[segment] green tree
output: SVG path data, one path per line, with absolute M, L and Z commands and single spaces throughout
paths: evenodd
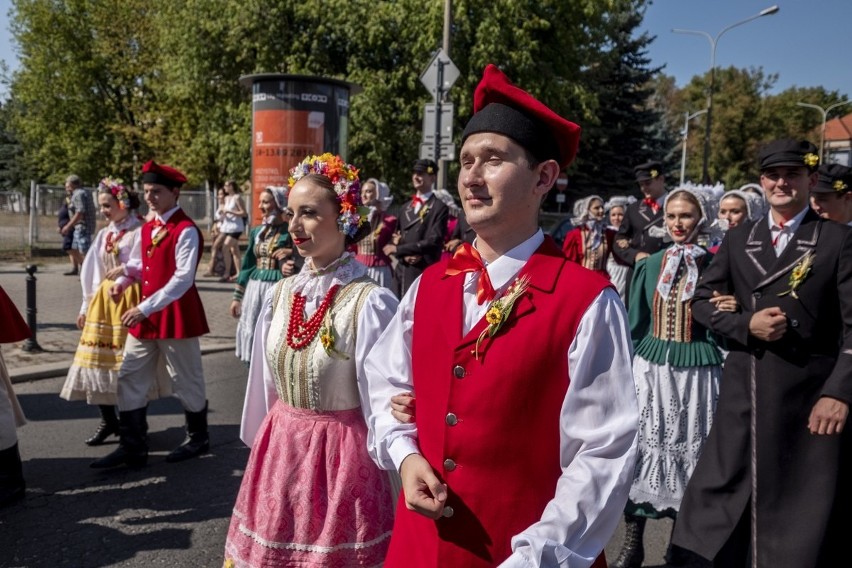
M 57 182 L 72 170 L 91 183 L 106 174 L 130 176 L 133 172 L 135 157 L 145 153 L 146 146 L 139 117 L 152 94 L 147 88 L 147 80 L 155 70 L 150 17 L 151 2 L 140 0 L 15 0 L 11 26 L 20 50 L 21 67 L 13 76 L 10 92 L 16 110 L 11 124 L 25 151 L 28 164 L 40 179 Z

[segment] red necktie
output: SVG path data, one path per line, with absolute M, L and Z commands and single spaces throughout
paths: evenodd
M 479 271 L 477 291 L 477 303 L 481 304 L 486 300 L 492 300 L 496 294 L 482 258 L 476 249 L 468 243 L 463 243 L 456 250 L 449 262 L 444 275 L 453 276 L 462 273 Z
M 643 203 L 649 206 L 655 214 L 659 209 L 660 207 L 659 203 L 655 200 L 651 198 L 644 198 Z
M 784 229 L 784 223 L 785 222 L 781 221 L 778 226 L 778 233 L 773 237 L 772 242 L 772 247 L 776 247 L 779 239 Z

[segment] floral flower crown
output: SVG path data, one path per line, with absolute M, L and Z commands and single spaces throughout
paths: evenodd
M 325 153 L 321 155 L 309 155 L 300 163 L 290 170 L 289 185 L 291 189 L 300 179 L 310 174 L 317 174 L 327 177 L 331 182 L 340 204 L 340 214 L 338 218 L 338 224 L 340 231 L 349 237 L 354 237 L 358 230 L 359 226 L 367 220 L 369 213 L 369 208 L 363 207 L 360 194 L 360 181 L 358 175 L 358 171 L 353 165 L 345 163 L 340 156 L 329 153 Z
M 109 193 L 117 200 L 121 209 L 127 210 L 131 208 L 130 194 L 128 190 L 123 184 L 123 180 L 117 178 L 105 177 L 99 182 L 98 191 L 102 193 Z

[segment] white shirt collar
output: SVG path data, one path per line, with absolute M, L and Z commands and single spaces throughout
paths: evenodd
M 424 193 L 419 194 L 415 193 L 415 196 L 419 197 L 423 202 L 425 202 L 429 200 L 432 196 L 433 195 L 433 191 L 429 191 Z
M 544 241 L 544 235 L 542 230 L 538 229 L 531 237 L 505 253 L 494 261 L 486 264 L 489 277 L 495 290 L 499 291 L 510 283 Z M 471 283 L 475 286 L 477 280 L 473 278 L 471 273 L 466 281 L 466 286 Z M 473 245 L 476 246 L 476 238 Z
M 783 227 L 775 222 L 771 209 L 767 217 L 770 231 L 788 230 L 791 234 L 795 232 L 809 209 L 807 206 L 805 208 L 791 219 L 783 224 Z
M 156 215 L 157 219 L 164 223 L 168 221 L 173 214 L 179 209 L 180 209 L 180 205 L 176 205 L 175 207 L 167 211 L 161 215 Z

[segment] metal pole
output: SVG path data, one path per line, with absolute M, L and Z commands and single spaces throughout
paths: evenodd
M 443 36 L 442 48 L 447 57 L 451 57 L 450 56 L 452 21 L 452 0 L 445 0 L 444 5 Z M 444 160 L 436 161 L 439 166 L 437 185 L 441 188 L 446 188 L 448 179 L 447 172 L 447 167 L 448 161 Z M 438 115 L 437 124 L 440 124 L 440 108 L 438 108 Z M 447 93 L 441 98 L 447 99 Z
M 725 27 L 714 37 L 705 31 L 672 28 L 673 33 L 682 33 L 705 36 L 711 44 L 711 56 L 710 83 L 708 92 L 707 113 L 708 114 L 706 123 L 704 144 L 703 183 L 707 184 L 711 183 L 709 173 L 710 138 L 712 122 L 712 102 L 714 90 L 715 72 L 715 60 L 716 46 L 719 39 L 722 35 L 731 29 L 749 22 L 760 17 L 770 15 L 777 13 L 780 9 L 776 4 L 760 11 L 759 13 Z
M 685 169 L 687 149 L 688 132 L 689 124 L 689 115 L 688 111 L 683 114 L 685 114 L 685 119 L 682 138 L 682 153 L 680 175 L 680 183 L 681 187 L 684 183 L 685 177 Z
M 442 107 L 441 103 L 444 92 L 443 87 L 444 63 L 439 57 L 438 61 L 437 84 L 435 102 L 436 115 L 435 122 L 434 147 L 434 160 L 437 165 L 440 160 L 441 156 L 441 123 Z M 445 168 L 439 168 L 439 172 Z
M 28 265 L 25 269 L 28 275 L 26 281 L 26 302 L 27 324 L 30 329 L 31 333 L 30 337 L 23 343 L 22 350 L 26 352 L 39 352 L 43 350 L 37 341 L 37 327 L 36 280 L 35 273 L 37 270 L 37 265 Z
M 35 181 L 31 181 L 30 187 L 29 212 L 29 246 L 31 250 L 34 247 L 37 239 L 37 217 L 38 213 L 37 188 Z

